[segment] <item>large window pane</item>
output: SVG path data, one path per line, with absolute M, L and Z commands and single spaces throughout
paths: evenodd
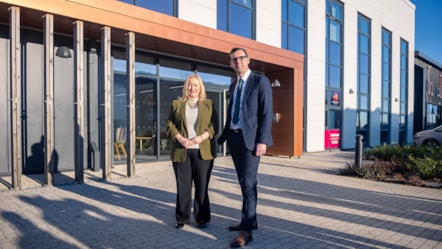
M 252 0 L 231 0 L 231 1 L 242 5 L 250 8 L 252 7 Z
M 334 21 L 330 20 L 329 31 L 330 32 L 329 37 L 330 40 L 333 41 L 340 43 L 341 41 L 340 36 L 341 38 L 341 33 L 340 24 Z
M 225 31 L 228 31 L 228 1 L 224 0 L 218 0 L 217 3 L 217 29 Z
M 369 94 L 368 93 L 368 75 L 362 74 L 360 74 L 359 77 L 359 87 L 358 91 L 361 93 Z
M 340 129 L 341 127 L 341 111 L 339 110 L 331 110 L 329 111 L 330 115 L 329 129 Z
M 145 0 L 137 0 L 135 5 L 145 8 L 159 12 L 165 14 L 173 16 L 175 15 L 174 10 L 174 0 L 163 0 L 159 1 Z
M 340 67 L 332 66 L 330 66 L 329 71 L 330 69 L 330 73 L 329 78 L 330 76 L 329 86 L 335 88 L 340 88 L 341 86 L 341 72 Z
M 329 63 L 334 65 L 338 65 L 338 66 L 342 64 L 341 57 L 341 45 L 337 43 L 333 42 L 329 42 L 329 54 L 330 58 L 329 59 Z
M 281 47 L 287 49 L 288 49 L 288 27 L 287 23 L 284 23 L 283 21 L 282 26 L 282 30 L 281 28 L 282 35 L 282 39 L 281 43 L 282 41 Z
M 362 53 L 368 54 L 369 46 L 369 38 L 365 36 L 360 35 L 359 38 L 359 52 Z
M 331 8 L 331 15 L 335 18 L 341 21 L 343 20 L 342 5 L 334 1 L 332 1 Z
M 296 27 L 290 26 L 289 31 L 290 36 L 289 37 L 289 44 L 288 48 L 289 50 L 303 54 L 304 54 L 304 30 L 302 30 Z
M 368 113 L 366 112 L 360 111 L 362 112 L 358 112 L 357 119 L 357 129 L 367 129 L 368 127 Z
M 230 7 L 230 18 L 229 31 L 232 33 L 248 38 L 252 39 L 252 11 L 249 9 L 240 6 L 235 4 L 231 4 Z
M 369 57 L 365 54 L 360 54 L 359 59 L 359 73 L 368 74 L 369 72 Z
M 370 35 L 370 28 L 368 19 L 366 19 L 361 16 L 360 17 L 359 28 L 359 32 L 368 36 Z
M 368 100 L 367 96 L 363 95 L 360 95 L 359 98 L 360 102 L 359 104 L 359 108 L 363 110 L 368 110 Z
M 290 5 L 289 16 L 289 20 L 290 24 L 293 24 L 299 27 L 304 27 L 304 6 L 292 1 L 290 1 L 289 7 Z

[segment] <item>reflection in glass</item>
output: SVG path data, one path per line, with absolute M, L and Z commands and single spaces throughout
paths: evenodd
M 335 88 L 341 88 L 341 74 L 340 67 L 333 66 L 329 66 L 329 74 L 330 72 L 329 78 L 330 76 L 329 86 Z
M 289 23 L 299 27 L 304 27 L 304 6 L 300 5 L 300 4 L 293 1 L 290 1 L 289 4 Z
M 329 46 L 330 61 L 329 59 L 330 64 L 337 65 L 341 65 L 341 45 L 337 43 L 333 42 L 329 42 Z
M 360 74 L 359 77 L 359 84 L 358 89 L 359 93 L 363 93 L 368 94 L 368 75 L 362 74 Z
M 299 53 L 304 54 L 304 30 L 301 29 L 293 26 L 290 26 L 289 31 L 289 42 L 288 49 L 295 52 Z
M 230 14 L 229 12 L 230 21 L 229 32 L 248 38 L 252 39 L 252 10 L 243 7 L 235 4 L 231 4 L 230 7 Z
M 171 16 L 176 16 L 176 14 L 174 11 L 174 6 L 175 0 L 163 0 L 159 1 L 145 0 L 137 0 L 136 3 L 137 6 L 145 8 Z
M 340 36 L 341 38 L 340 29 L 340 24 L 334 21 L 330 20 L 329 31 L 330 32 L 329 37 L 330 40 L 333 41 L 340 43 Z
M 341 127 L 341 111 L 339 110 L 331 110 L 329 111 L 330 115 L 329 129 L 340 129 Z

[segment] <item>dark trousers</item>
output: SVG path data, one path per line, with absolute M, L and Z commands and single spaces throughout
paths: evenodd
M 208 186 L 213 165 L 213 160 L 202 160 L 199 154 L 199 149 L 188 149 L 187 154 L 186 161 L 182 163 L 173 163 L 173 166 L 176 179 L 177 187 L 176 210 L 175 214 L 177 223 L 189 224 L 191 211 L 192 199 L 191 195 L 192 193 L 192 181 L 195 187 L 194 207 L 193 205 L 194 218 L 197 223 L 209 222 L 211 217 L 209 197 L 208 196 Z
M 241 132 L 236 133 L 232 130 L 227 138 L 227 142 L 235 167 L 243 198 L 242 209 L 241 229 L 250 233 L 253 225 L 257 223 L 256 217 L 257 197 L 257 178 L 258 166 L 260 161 L 260 157 L 255 155 L 255 151 L 251 151 L 246 148 Z

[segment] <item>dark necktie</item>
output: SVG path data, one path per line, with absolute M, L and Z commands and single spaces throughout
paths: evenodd
M 239 120 L 240 105 L 241 99 L 241 93 L 243 84 L 243 80 L 241 78 L 239 81 L 239 85 L 237 90 L 234 111 L 233 119 L 232 120 L 233 124 L 237 124 Z

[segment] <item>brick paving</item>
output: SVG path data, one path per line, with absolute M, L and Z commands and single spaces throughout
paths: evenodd
M 227 230 L 227 226 L 238 223 L 240 216 L 241 195 L 233 165 L 229 156 L 216 159 L 210 185 L 212 220 L 209 226 L 202 230 L 196 228 L 194 222 L 180 230 L 174 229 L 175 183 L 171 162 L 136 165 L 136 177 L 130 178 L 118 177 L 114 180 L 106 182 L 93 180 L 97 177 L 87 178 L 85 184 L 72 184 L 50 187 L 31 187 L 19 191 L 0 190 L 0 248 L 30 248 L 35 249 L 62 248 L 229 248 L 229 244 L 236 234 Z M 414 248 L 431 249 L 442 248 L 442 189 L 416 187 L 358 179 L 336 175 L 337 171 L 353 160 L 353 152 L 333 152 L 307 153 L 299 158 L 275 157 L 263 157 L 259 170 L 258 230 L 253 232 L 254 239 L 246 248 Z

